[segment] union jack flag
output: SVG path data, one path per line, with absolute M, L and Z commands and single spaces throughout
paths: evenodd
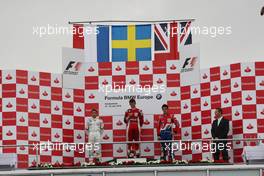
M 179 30 L 180 28 L 179 32 L 180 30 L 179 37 L 179 45 L 187 45 L 192 44 L 192 39 L 191 26 L 190 28 L 191 24 L 191 21 L 187 21 L 185 22 L 179 22 Z
M 178 42 L 178 37 L 177 33 L 178 23 L 174 22 L 175 23 L 165 23 L 155 24 L 154 27 L 154 60 L 177 60 L 179 59 Z M 175 32 L 176 30 L 176 34 Z

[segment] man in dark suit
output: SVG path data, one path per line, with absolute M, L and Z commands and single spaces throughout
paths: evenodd
M 213 122 L 211 132 L 213 139 L 218 139 L 213 142 L 216 144 L 216 150 L 214 154 L 213 155 L 215 161 L 219 160 L 219 157 L 221 151 L 222 153 L 223 161 L 228 162 L 228 156 L 227 145 L 227 141 L 223 141 L 219 140 L 220 139 L 227 139 L 227 135 L 229 131 L 229 121 L 222 116 L 222 110 L 221 108 L 217 108 L 215 111 L 215 114 L 216 118 Z

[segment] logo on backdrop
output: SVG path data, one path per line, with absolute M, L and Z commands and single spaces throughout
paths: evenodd
M 161 94 L 157 94 L 156 97 L 157 100 L 161 100 L 162 99 L 162 95 Z
M 185 72 L 189 72 L 194 70 L 195 65 L 197 64 L 197 59 L 198 61 L 197 57 L 189 57 L 191 58 L 186 58 L 182 68 L 181 71 L 181 73 Z
M 79 71 L 80 72 L 82 64 L 82 62 L 73 61 L 69 61 L 68 65 L 67 66 L 64 71 L 64 74 L 67 74 L 78 75 Z

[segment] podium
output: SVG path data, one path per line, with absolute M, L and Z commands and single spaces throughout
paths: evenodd
M 0 171 L 8 170 L 12 170 L 16 168 L 17 162 L 17 155 L 13 153 L 3 153 L 5 154 L 0 154 Z

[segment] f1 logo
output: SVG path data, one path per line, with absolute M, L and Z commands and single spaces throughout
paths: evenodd
M 82 62 L 70 61 L 65 70 L 66 71 L 70 71 L 70 70 L 70 69 L 74 69 L 75 70 L 71 70 L 72 71 L 78 72 L 79 71 L 82 64 L 80 63 Z
M 197 59 L 197 57 L 193 57 L 191 58 L 186 58 L 186 59 L 183 65 L 183 69 L 187 67 L 186 66 L 190 65 L 191 68 L 193 68 L 196 63 Z

